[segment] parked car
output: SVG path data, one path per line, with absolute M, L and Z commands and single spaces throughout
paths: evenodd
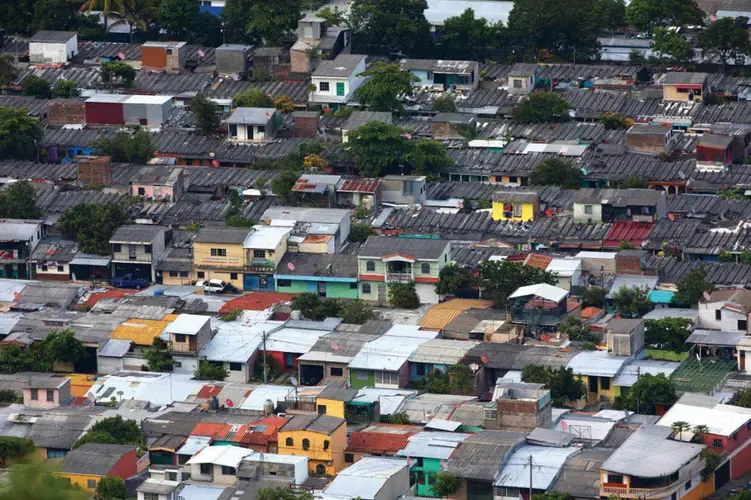
M 199 281 L 196 284 L 197 287 L 203 287 L 204 293 L 211 294 L 217 294 L 230 293 L 235 294 L 241 292 L 237 288 L 230 283 L 225 282 L 221 280 L 215 279 Z
M 124 276 L 118 277 L 117 276 L 112 278 L 111 283 L 114 286 L 120 288 L 133 288 L 137 289 L 146 288 L 149 283 L 145 278 L 139 278 L 135 277 L 132 273 L 126 273 Z

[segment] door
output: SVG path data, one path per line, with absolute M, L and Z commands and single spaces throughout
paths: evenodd
M 318 282 L 317 287 L 317 292 L 320 297 L 326 297 L 326 283 L 324 282 Z
M 345 84 L 342 82 L 337 82 L 336 84 L 336 88 L 337 96 L 344 96 L 345 94 Z
M 251 291 L 258 290 L 260 286 L 260 280 L 258 275 L 252 274 L 246 274 L 243 278 L 243 289 L 246 291 Z
M 285 368 L 289 369 L 294 368 L 294 364 L 295 358 L 294 354 L 290 353 L 285 353 Z
M 378 301 L 381 302 L 385 302 L 387 299 L 387 290 L 385 285 L 379 285 L 378 288 Z
M 596 394 L 598 391 L 598 377 L 593 376 L 589 376 L 588 378 L 589 392 L 592 393 Z
M 318 289 L 317 282 L 307 282 L 307 289 L 306 291 L 310 293 L 317 293 L 318 291 Z

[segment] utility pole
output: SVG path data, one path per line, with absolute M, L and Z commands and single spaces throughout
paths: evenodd
M 533 494 L 533 459 L 532 455 L 530 455 L 529 460 L 529 470 L 530 468 L 529 477 L 529 499 L 532 500 Z
M 263 335 L 263 378 L 264 384 L 268 383 L 267 363 L 266 356 L 266 333 L 264 328 L 262 335 Z
M 639 394 L 637 391 L 637 402 L 636 413 L 639 414 L 640 400 Z M 637 382 L 638 382 L 640 375 L 640 368 L 641 367 L 637 366 Z

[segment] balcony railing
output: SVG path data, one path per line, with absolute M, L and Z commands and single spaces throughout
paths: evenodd
M 666 486 L 653 488 L 631 488 L 627 486 L 614 486 L 602 485 L 600 495 L 604 497 L 612 495 L 616 495 L 621 498 L 656 499 L 669 498 L 672 493 L 678 489 L 688 480 L 684 478 L 678 480 L 671 484 Z
M 414 276 L 410 273 L 386 273 L 386 281 L 393 283 L 409 283 L 414 281 Z

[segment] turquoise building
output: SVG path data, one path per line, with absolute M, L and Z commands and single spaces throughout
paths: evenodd
M 274 277 L 276 285 L 276 291 L 286 293 L 315 293 L 321 297 L 343 299 L 358 299 L 358 264 L 356 255 L 332 254 L 289 253 L 288 252 L 277 267 Z
M 471 436 L 472 434 L 447 432 L 427 432 L 423 431 L 410 437 L 409 442 L 405 448 L 397 452 L 396 456 L 409 458 L 410 467 L 410 477 L 411 485 L 414 485 L 416 495 L 423 497 L 437 497 L 433 489 L 438 473 L 446 470 L 447 461 L 463 441 Z

